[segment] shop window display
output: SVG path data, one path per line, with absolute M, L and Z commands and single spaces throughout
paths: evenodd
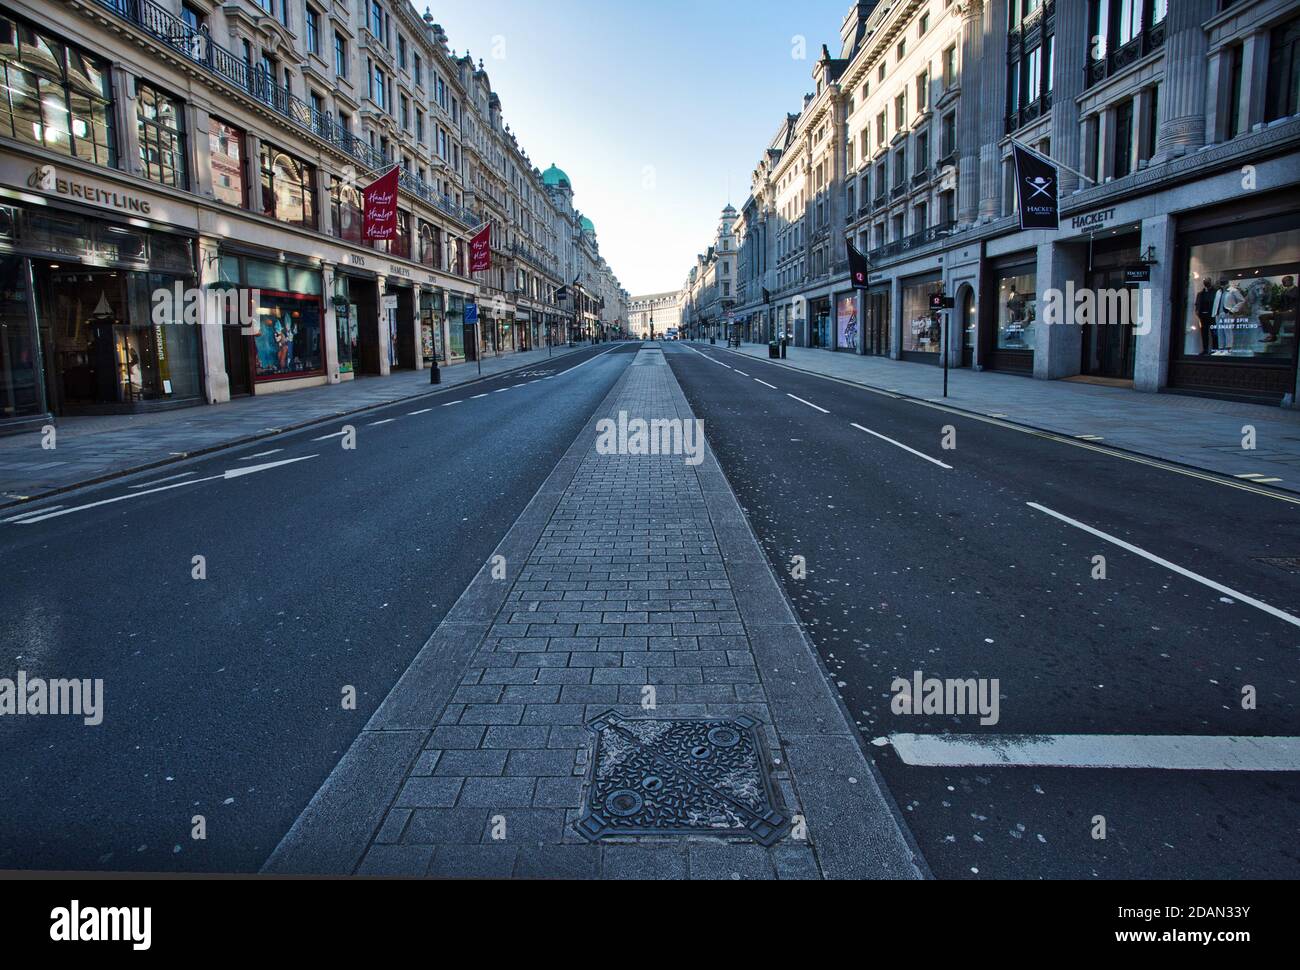
M 997 350 L 1009 350 L 1032 351 L 1035 346 L 1037 314 L 1036 273 L 1022 273 L 1014 275 L 1003 275 L 999 281 L 997 296 Z
M 1295 359 L 1297 346 L 1297 279 L 1300 275 L 1300 229 L 1191 247 L 1182 356 L 1215 359 L 1243 359 L 1287 363 Z
M 930 297 L 943 291 L 942 281 L 932 281 L 903 286 L 902 295 L 903 323 L 903 341 L 902 348 L 903 352 L 939 354 L 941 341 L 940 322 L 930 309 Z

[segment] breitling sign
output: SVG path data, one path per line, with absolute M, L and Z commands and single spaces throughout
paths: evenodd
M 37 165 L 27 180 L 28 187 L 90 204 L 113 209 L 121 212 L 150 215 L 152 207 L 150 200 L 126 192 L 104 188 L 86 180 L 61 176 L 53 165 Z

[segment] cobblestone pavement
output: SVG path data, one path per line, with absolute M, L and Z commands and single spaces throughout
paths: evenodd
M 364 378 L 342 384 L 239 399 L 223 404 L 140 414 L 58 418 L 58 446 L 54 451 L 43 450 L 40 431 L 0 437 L 0 509 L 22 497 L 33 497 L 259 438 L 312 423 L 427 394 L 432 390 L 428 370 L 400 372 L 386 377 Z M 485 358 L 481 376 L 487 377 L 531 366 L 541 366 L 574 350 L 558 346 L 550 356 L 545 349 Z M 442 367 L 442 390 L 479 379 L 476 363 Z
M 1015 375 L 957 369 L 949 371 L 950 397 L 942 399 L 942 369 L 933 365 L 805 348 L 788 348 L 788 357 L 781 365 L 864 385 L 1067 436 L 1095 436 L 1120 449 L 1234 477 L 1251 475 L 1282 480 L 1269 483 L 1280 489 L 1300 493 L 1300 411 L 1189 395 L 1140 393 L 1131 389 L 1070 381 L 1042 381 Z M 767 345 L 744 344 L 736 353 L 767 360 Z M 1242 448 L 1244 426 L 1256 428 L 1255 449 Z M 714 350 L 726 352 L 720 344 Z
M 692 419 L 685 400 L 659 349 L 644 349 L 500 547 L 506 579 L 494 579 L 488 563 L 268 863 L 267 871 L 449 877 L 723 878 L 918 877 L 919 865 L 819 666 L 712 455 L 695 467 L 681 455 L 650 457 L 597 453 L 594 430 L 599 417 Z M 590 843 L 576 828 L 593 774 L 590 721 L 610 711 L 632 720 L 751 717 L 758 725 L 778 810 L 798 826 L 770 848 L 742 835 L 632 836 Z

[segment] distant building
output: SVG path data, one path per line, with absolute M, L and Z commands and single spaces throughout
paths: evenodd
M 679 328 L 681 321 L 678 292 L 672 292 L 631 297 L 629 303 L 629 329 L 631 336 L 643 339 L 657 338 L 662 339 L 670 328 Z

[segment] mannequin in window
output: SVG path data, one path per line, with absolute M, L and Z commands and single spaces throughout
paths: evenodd
M 1213 281 L 1212 274 L 1207 274 L 1203 280 L 1203 287 L 1196 297 L 1195 312 L 1200 325 L 1201 348 L 1194 352 L 1201 355 L 1209 355 L 1217 348 L 1216 333 L 1214 327 L 1215 314 L 1214 310 L 1217 292 Z

